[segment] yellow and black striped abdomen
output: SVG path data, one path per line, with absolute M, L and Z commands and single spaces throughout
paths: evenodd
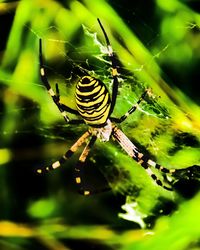
M 78 111 L 88 125 L 95 126 L 103 125 L 107 121 L 110 109 L 111 101 L 109 93 L 104 83 L 99 80 L 89 76 L 85 76 L 77 83 L 75 96 L 76 98 L 76 103 Z

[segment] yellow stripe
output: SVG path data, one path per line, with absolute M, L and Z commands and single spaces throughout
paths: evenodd
M 87 124 L 92 125 L 99 125 L 105 123 L 107 119 L 109 112 L 109 107 L 105 112 L 103 117 L 102 118 L 95 121 L 87 121 L 86 117 L 85 119 L 84 119 Z
M 84 195 L 89 195 L 90 193 L 90 191 L 84 191 Z
M 79 177 L 76 178 L 76 183 L 79 184 L 81 183 L 81 178 Z
M 60 163 L 61 162 L 57 161 L 52 164 L 52 168 L 55 169 L 59 167 L 60 167 Z
M 156 166 L 156 163 L 150 159 L 147 161 L 148 164 L 154 167 Z
M 51 96 L 55 96 L 55 94 L 52 88 L 51 87 L 48 91 Z
M 94 111 L 93 113 L 89 112 L 86 111 L 86 112 L 79 110 L 81 114 L 82 112 L 83 114 L 82 115 L 85 117 L 91 118 L 103 115 L 103 114 L 106 110 L 107 109 L 111 106 L 106 105 L 105 106 L 102 110 L 98 111 Z
M 105 88 L 103 85 L 103 87 L 99 93 L 100 94 L 98 94 L 95 96 L 95 100 L 97 98 L 98 99 L 102 94 L 103 96 L 104 90 L 105 92 Z M 80 100 L 80 102 L 83 100 L 76 95 L 77 100 Z M 91 93 L 91 92 L 90 91 L 90 93 Z
M 93 112 L 96 117 L 96 114 L 94 113 L 102 112 L 101 113 L 102 115 L 103 111 L 101 112 L 102 107 L 103 108 L 107 109 L 105 108 L 108 108 L 108 102 L 105 100 L 99 108 L 95 110 L 94 109 L 90 111 L 85 111 L 87 110 L 82 109 L 77 106 L 77 108 L 80 112 L 81 113 L 85 113 L 87 116 L 87 113 L 89 117 L 90 113 L 92 118 L 92 114 Z
M 108 92 L 105 96 L 105 97 L 101 106 L 101 107 L 105 106 L 108 102 L 109 97 L 109 93 Z M 99 106 L 99 108 L 97 110 L 101 108 Z
M 66 111 L 62 111 L 61 114 L 61 115 L 65 117 L 66 115 L 67 117 L 67 115 Z
M 86 96 L 94 94 L 98 92 L 99 90 L 100 92 L 101 86 L 100 85 L 96 87 L 96 89 L 95 87 L 93 91 L 80 92 L 77 88 L 76 90 L 76 94 L 83 96 Z
M 108 95 L 109 96 L 107 92 L 106 96 L 104 95 L 100 96 L 97 100 L 88 102 L 87 103 L 85 102 L 80 102 L 80 101 L 76 99 L 76 103 L 84 107 L 89 107 L 99 103 L 103 101 L 103 104 L 101 106 L 103 105 L 104 106 L 106 102 L 107 104 L 108 99 Z
M 85 140 L 90 134 L 88 131 L 84 133 L 78 140 L 70 149 L 72 152 L 75 152 L 78 148 L 79 147 L 82 145 Z
M 112 74 L 113 76 L 117 76 L 118 74 L 117 68 L 112 68 Z
M 86 77 L 82 78 L 78 83 L 78 86 L 84 87 L 82 86 L 91 86 L 96 83 L 96 80 L 93 78 L 89 78 L 90 82 L 86 83 L 82 83 L 81 81 Z
M 41 75 L 44 76 L 45 75 L 44 68 L 41 68 L 40 71 Z
M 113 50 L 111 46 L 109 44 L 108 46 L 108 52 L 109 56 L 112 56 L 113 52 Z

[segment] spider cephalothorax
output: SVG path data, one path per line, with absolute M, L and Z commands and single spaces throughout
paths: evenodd
M 152 167 L 168 174 L 172 173 L 176 170 L 169 170 L 158 164 L 150 159 L 140 151 L 116 125 L 117 123 L 121 123 L 131 114 L 135 111 L 140 103 L 144 100 L 145 96 L 150 94 L 148 89 L 143 93 L 137 102 L 127 112 L 119 118 L 115 118 L 111 116 L 115 106 L 118 90 L 118 69 L 116 57 L 113 51 L 107 35 L 99 19 L 97 19 L 105 38 L 109 57 L 111 62 L 111 72 L 113 80 L 112 95 L 110 95 L 108 90 L 103 82 L 91 76 L 85 76 L 80 79 L 77 84 L 75 94 L 75 98 L 77 110 L 71 108 L 60 102 L 60 98 L 58 84 L 56 84 L 56 93 L 51 87 L 46 76 L 42 54 L 42 42 L 40 38 L 40 49 L 39 53 L 40 59 L 40 73 L 42 81 L 67 123 L 75 124 L 88 123 L 89 128 L 72 146 L 58 161 L 54 162 L 51 166 L 43 168 L 37 170 L 38 173 L 47 172 L 59 167 L 74 154 L 81 145 L 86 142 L 86 145 L 79 158 L 79 160 L 75 169 L 75 181 L 79 188 L 80 193 L 86 195 L 98 192 L 104 190 L 99 190 L 89 189 L 85 187 L 83 172 L 84 165 L 91 148 L 97 139 L 104 142 L 109 141 L 111 137 L 115 141 L 117 141 L 127 154 L 141 165 L 152 179 L 160 186 L 171 191 L 171 187 L 164 185 L 156 176 L 151 169 Z M 71 113 L 79 116 L 83 119 L 70 120 L 67 113 Z
M 108 118 L 106 122 L 104 125 L 105 126 L 99 127 L 92 127 L 88 130 L 90 131 L 92 135 L 96 136 L 101 142 L 105 142 L 109 141 L 111 136 L 112 130 L 112 124 L 110 120 Z

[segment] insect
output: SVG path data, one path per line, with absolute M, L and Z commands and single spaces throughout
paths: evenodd
M 125 114 L 118 118 L 112 117 L 112 114 L 115 107 L 118 92 L 119 78 L 118 68 L 116 55 L 113 51 L 112 47 L 107 34 L 100 20 L 97 19 L 104 36 L 108 53 L 108 56 L 111 63 L 112 87 L 112 94 L 111 96 L 105 84 L 100 80 L 88 75 L 83 76 L 77 83 L 75 92 L 76 110 L 71 108 L 60 102 L 60 97 L 58 85 L 56 83 L 56 92 L 52 89 L 46 75 L 43 59 L 42 50 L 42 41 L 40 38 L 39 45 L 40 73 L 42 82 L 67 123 L 72 124 L 78 124 L 85 123 L 90 127 L 71 147 L 61 158 L 48 167 L 44 167 L 37 170 L 38 173 L 44 173 L 58 168 L 70 158 L 77 150 L 81 146 L 86 143 L 75 168 L 75 181 L 79 188 L 79 192 L 84 195 L 88 195 L 96 193 L 98 191 L 85 188 L 84 181 L 83 169 L 85 165 L 86 159 L 92 147 L 97 139 L 103 142 L 106 142 L 112 139 L 117 142 L 127 154 L 141 165 L 146 171 L 149 176 L 154 180 L 156 184 L 168 190 L 171 190 L 171 188 L 162 183 L 153 172 L 150 167 L 152 167 L 161 171 L 166 174 L 166 173 L 171 174 L 176 170 L 170 170 L 158 164 L 142 153 L 116 125 L 126 120 L 128 116 L 132 114 L 136 110 L 138 106 L 144 99 L 146 95 L 150 95 L 150 91 L 148 89 L 143 93 L 139 99 Z M 67 114 L 69 113 L 77 115 L 83 119 L 70 120 Z

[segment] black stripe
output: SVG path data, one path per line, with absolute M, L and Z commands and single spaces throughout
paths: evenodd
M 105 109 L 105 106 L 109 104 L 108 100 L 105 105 L 101 107 L 102 103 L 104 100 L 101 102 L 97 103 L 92 106 L 86 107 L 79 104 L 77 104 L 77 106 L 80 112 L 83 113 L 93 114 L 95 112 L 100 112 L 104 107 Z M 93 112 L 88 112 L 91 111 L 92 111 L 93 109 Z M 96 109 L 101 108 L 98 110 Z
M 141 158 L 143 161 L 147 163 L 149 159 L 150 158 L 145 155 L 144 154 Z
M 93 122 L 91 121 L 97 121 L 101 119 L 104 115 L 104 113 L 100 116 L 92 117 L 82 116 L 85 120 L 91 122 L 89 121 Z
M 91 122 L 100 120 L 104 115 L 101 116 L 89 118 L 85 116 L 82 117 L 88 122 Z
M 51 87 L 49 84 L 47 80 L 46 75 L 42 76 L 44 75 L 41 75 L 41 79 L 48 91 L 49 89 L 50 91 Z M 43 67 L 43 69 L 44 69 L 44 68 Z
M 100 91 L 90 95 L 88 94 L 87 96 L 78 94 L 76 92 L 75 96 L 79 102 L 88 103 L 90 101 L 95 101 L 97 100 L 104 95 L 106 96 L 107 92 L 108 93 L 105 89 L 103 93 L 99 95 L 99 94 L 101 90 Z
M 53 101 L 57 104 L 59 103 L 59 97 L 55 95 L 53 96 L 52 97 Z
M 163 167 L 160 166 L 162 165 L 160 165 L 156 163 L 156 164 L 155 168 L 163 172 L 164 173 L 168 173 L 171 172 L 167 169 Z
M 158 169 L 164 173 L 170 173 L 170 171 L 168 169 L 164 168 L 160 169 Z
M 162 182 L 161 181 L 157 179 L 156 181 L 157 185 L 162 186 L 163 186 Z
M 84 162 L 83 162 L 79 160 L 77 163 L 75 170 L 75 174 L 77 171 L 78 175 L 77 177 L 80 177 L 82 172 L 84 171 L 83 166 L 84 166 Z
M 47 168 L 50 168 L 48 170 L 44 169 L 48 172 L 52 170 L 54 170 L 53 166 L 52 165 L 54 164 L 51 165 Z
M 106 110 L 99 114 L 100 113 L 95 114 L 97 115 L 93 117 L 89 117 L 88 118 L 87 113 L 84 112 L 84 114 L 81 114 L 81 111 L 80 113 L 83 118 L 88 121 L 92 121 L 100 119 L 103 117 L 105 112 L 106 112 L 107 108 L 109 108 L 109 106 L 108 104 Z
M 138 152 L 135 152 L 133 149 L 134 156 L 131 158 L 133 158 L 137 161 L 141 160 L 140 159 L 138 156 Z
M 103 82 L 97 79 L 94 79 L 97 80 L 90 86 L 80 86 L 81 81 L 79 81 L 77 85 L 77 89 L 75 95 L 77 108 L 79 113 L 86 122 L 90 123 L 94 122 L 98 123 L 98 120 L 102 119 L 106 120 L 108 115 L 109 114 L 105 114 L 110 107 L 111 99 L 108 90 Z M 95 81 L 92 78 L 91 81 Z M 97 89 L 95 88 L 99 88 L 99 90 Z M 89 117 L 92 116 L 94 117 Z
M 79 104 L 77 104 L 77 106 L 80 112 L 83 113 L 87 113 L 87 111 L 93 110 L 93 112 L 88 112 L 91 114 L 97 111 L 95 110 L 97 109 L 101 106 L 102 102 L 101 103 L 97 103 L 94 105 L 87 107 L 83 106 Z M 107 103 L 106 104 L 107 106 Z
M 77 85 L 77 89 L 81 92 L 83 93 L 87 92 L 91 92 L 92 91 L 97 87 L 99 86 L 95 86 L 94 88 L 94 85 L 88 86 L 81 86 Z
M 151 176 L 153 180 L 157 180 L 157 178 L 155 174 L 152 174 Z
M 141 165 L 144 169 L 148 169 L 148 167 L 147 162 L 143 161 L 144 162 L 140 163 Z
M 78 82 L 76 88 L 81 92 L 88 92 L 92 91 L 96 88 L 100 86 L 105 86 L 105 85 L 101 80 L 97 79 L 95 79 L 93 78 L 91 82 L 90 80 L 91 83 L 93 80 L 97 80 L 90 86 L 81 86 L 78 84 L 82 82 Z
M 76 99 L 77 97 L 80 101 L 85 102 L 87 102 L 89 100 L 95 101 L 96 100 L 102 96 L 102 95 L 106 95 L 107 91 L 106 92 L 106 88 L 104 88 L 104 92 L 100 95 L 99 94 L 103 87 L 103 85 L 99 91 L 94 93 L 95 94 L 89 94 L 89 92 L 87 96 L 78 94 L 76 92 Z
M 83 84 L 88 84 L 92 82 L 94 79 L 96 84 L 96 79 L 89 76 L 87 77 L 88 76 L 81 78 L 79 82 Z M 92 80 L 91 81 L 91 79 L 92 79 Z
M 143 168 L 147 169 L 148 168 L 148 164 L 147 163 L 149 159 L 147 156 L 144 155 L 140 158 L 138 158 L 138 161 L 142 160 L 144 162 L 140 163 Z
M 138 107 L 134 105 L 129 111 L 128 110 L 129 115 L 134 112 L 137 108 Z
M 63 158 L 59 159 L 59 161 L 60 165 L 64 164 L 66 160 L 64 159 L 66 158 L 61 157 Z
M 87 107 L 83 106 L 79 104 L 77 104 L 77 108 L 78 108 L 80 112 L 84 113 L 93 114 L 95 112 L 99 112 L 103 109 L 108 105 L 109 107 L 110 100 L 109 102 L 109 98 L 108 100 L 103 107 L 102 104 L 104 101 L 104 100 L 101 102 L 97 103 L 94 105 Z M 89 112 L 91 111 L 93 110 L 93 112 Z
M 66 159 L 67 158 L 70 158 L 73 154 L 74 152 L 72 150 L 68 150 L 65 154 Z

